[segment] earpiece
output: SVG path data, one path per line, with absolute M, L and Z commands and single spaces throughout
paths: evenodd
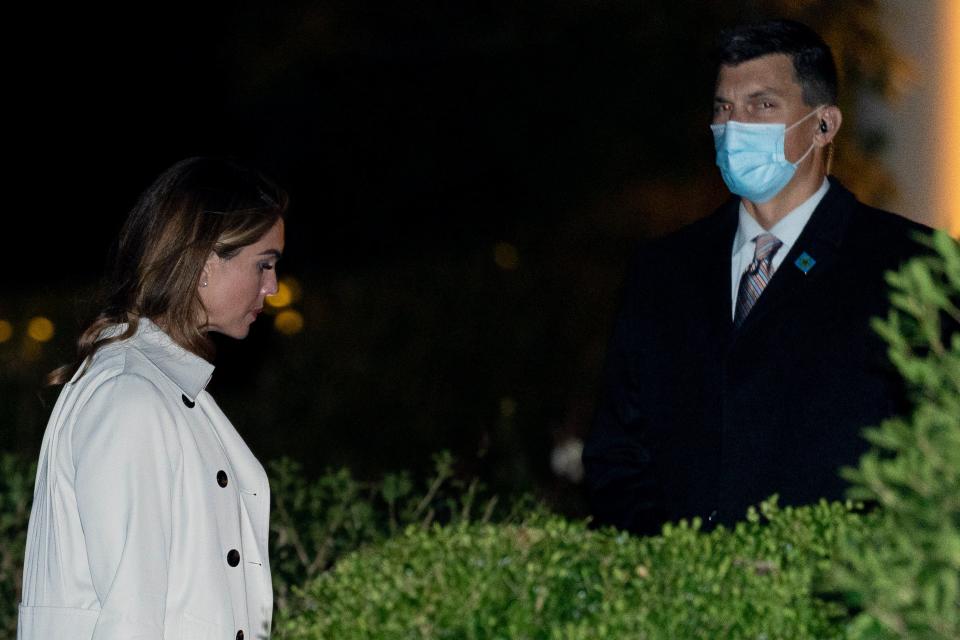
M 820 122 L 820 127 L 819 127 L 821 132 L 826 133 L 828 130 L 828 126 L 825 120 L 821 119 Z

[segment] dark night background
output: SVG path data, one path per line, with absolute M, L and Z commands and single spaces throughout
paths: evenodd
M 13 324 L 13 336 L 0 344 L 0 431 L 3 447 L 35 456 L 56 390 L 40 390 L 41 374 L 73 356 L 73 341 L 89 313 L 110 246 L 136 196 L 165 167 L 189 155 L 235 155 L 249 160 L 277 178 L 293 195 L 281 274 L 296 277 L 304 295 L 293 305 L 306 321 L 302 332 L 283 336 L 263 317 L 245 343 L 222 341 L 211 391 L 262 460 L 291 455 L 317 470 L 329 465 L 350 465 L 360 476 L 429 466 L 432 451 L 452 449 L 464 474 L 478 474 L 500 491 L 533 490 L 568 513 L 582 510 L 578 487 L 549 469 L 551 449 L 588 431 L 597 380 L 623 269 L 634 244 L 705 215 L 726 196 L 713 164 L 708 125 L 714 70 L 707 57 L 717 29 L 740 21 L 779 13 L 806 20 L 834 44 L 847 43 L 840 58 L 851 102 L 859 91 L 889 92 L 886 73 L 897 62 L 876 27 L 876 2 L 529 1 L 508 4 L 462 2 L 376 3 L 333 0 L 268 6 L 258 3 L 155 4 L 124 8 L 33 9 L 7 23 L 19 38 L 8 57 L 8 202 L 3 215 L 13 253 L 0 285 L 0 317 Z M 878 152 L 883 136 L 859 129 L 850 109 L 837 172 L 867 200 L 881 205 L 892 189 L 888 176 L 866 161 Z M 28 319 L 42 314 L 55 322 L 54 339 L 39 345 L 24 335 Z

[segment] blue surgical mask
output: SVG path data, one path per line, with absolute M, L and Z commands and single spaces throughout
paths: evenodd
M 789 183 L 801 162 L 810 154 L 814 147 L 813 142 L 803 155 L 794 163 L 787 161 L 784 152 L 785 133 L 815 114 L 819 113 L 820 106 L 787 128 L 784 124 L 747 123 L 735 121 L 711 125 L 717 154 L 716 161 L 724 181 L 731 192 L 755 203 L 763 203 L 773 198 Z

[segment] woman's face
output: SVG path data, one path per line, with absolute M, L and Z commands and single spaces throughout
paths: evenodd
M 238 339 L 246 338 L 250 326 L 262 309 L 265 296 L 276 294 L 277 288 L 276 264 L 284 249 L 284 222 L 280 218 L 269 231 L 256 242 L 245 247 L 232 258 L 225 260 L 213 253 L 207 262 L 197 288 L 208 317 L 207 329 Z

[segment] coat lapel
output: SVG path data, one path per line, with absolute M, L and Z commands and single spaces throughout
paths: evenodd
M 695 275 L 699 283 L 699 295 L 690 300 L 690 304 L 695 306 L 699 311 L 696 325 L 702 327 L 710 333 L 707 337 L 709 344 L 724 344 L 729 340 L 732 327 L 732 309 L 730 275 L 731 250 L 738 223 L 738 201 L 734 200 L 720 209 L 716 221 L 716 226 L 703 235 L 704 241 L 697 254 L 696 266 Z
M 791 301 L 801 299 L 803 291 L 821 278 L 829 275 L 840 253 L 841 244 L 852 215 L 855 202 L 853 195 L 831 177 L 831 187 L 813 213 L 803 231 L 738 330 L 734 332 L 736 337 L 747 332 L 773 310 Z

